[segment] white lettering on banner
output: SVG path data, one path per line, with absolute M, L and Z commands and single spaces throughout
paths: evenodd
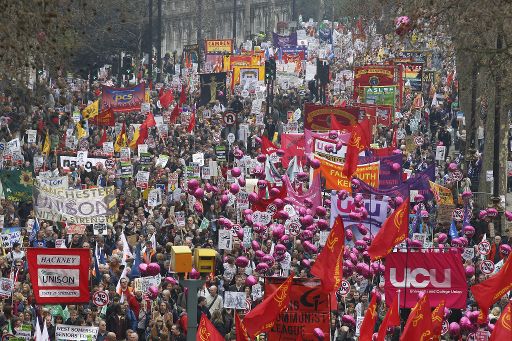
M 39 290 L 39 296 L 42 297 L 51 298 L 60 297 L 64 298 L 65 297 L 75 298 L 80 297 L 80 291 L 78 290 L 65 290 L 51 289 L 48 289 L 44 290 Z
M 56 325 L 55 336 L 56 340 L 79 341 L 96 340 L 99 329 L 98 327 L 94 327 L 78 326 L 58 324 Z
M 80 256 L 76 256 L 54 255 L 49 255 L 39 254 L 41 255 L 37 255 L 37 264 L 40 265 L 72 265 L 76 266 L 80 265 Z
M 52 287 L 57 286 L 74 287 L 78 287 L 80 278 L 79 271 L 78 269 L 61 269 L 39 268 L 38 271 L 38 285 L 41 287 Z
M 417 268 L 413 269 L 405 268 L 406 273 L 403 275 L 404 281 L 398 281 L 396 277 L 397 268 L 390 268 L 390 281 L 393 286 L 397 288 L 408 288 L 412 287 L 417 288 L 426 288 L 430 283 L 433 287 L 442 288 L 451 288 L 451 269 L 444 269 L 444 279 L 442 282 L 437 280 L 436 269 L 432 269 L 428 270 L 423 268 Z M 418 276 L 421 276 L 425 279 L 418 279 Z
M 42 183 L 43 183 L 50 187 L 68 189 L 68 178 L 67 176 L 57 177 L 45 177 L 39 176 L 35 178 Z

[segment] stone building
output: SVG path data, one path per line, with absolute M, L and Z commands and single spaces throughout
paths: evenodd
M 180 55 L 184 45 L 196 44 L 197 40 L 198 27 L 197 22 L 201 19 L 202 39 L 222 39 L 233 38 L 233 16 L 234 2 L 236 1 L 236 46 L 262 32 L 269 34 L 274 30 L 278 22 L 285 22 L 290 20 L 293 0 L 174 0 L 168 1 L 163 1 L 162 38 L 162 53 L 177 51 Z M 198 8 L 202 8 L 202 15 L 198 15 Z

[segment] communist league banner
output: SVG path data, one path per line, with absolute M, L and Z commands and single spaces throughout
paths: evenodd
M 106 86 L 102 86 L 102 110 L 106 110 L 110 109 L 115 112 L 119 112 L 140 111 L 141 105 L 145 100 L 145 83 L 141 83 L 135 86 L 126 88 L 117 88 Z
M 353 125 L 357 122 L 361 114 L 364 114 L 364 110 L 357 107 L 337 107 L 326 105 L 320 105 L 312 103 L 305 103 L 305 114 L 304 129 L 325 131 L 327 130 L 331 130 L 331 125 L 330 120 L 332 113 L 340 124 L 348 126 Z
M 351 184 L 350 179 L 345 176 L 342 172 L 343 168 L 343 164 L 339 164 L 331 162 L 322 158 L 317 158 L 322 166 L 314 171 L 316 176 L 319 171 L 326 180 L 325 185 L 326 189 L 333 190 L 346 190 L 351 192 Z M 380 162 L 373 162 L 371 163 L 358 165 L 354 176 L 364 181 L 374 187 L 379 187 L 379 180 Z
M 321 328 L 325 336 L 324 341 L 330 340 L 329 324 L 330 322 L 330 295 L 322 292 L 319 279 L 306 279 L 294 278 L 290 291 L 290 304 L 287 310 L 281 313 L 275 323 L 270 332 L 267 333 L 268 340 L 295 341 L 301 334 L 304 341 L 315 341 L 319 339 L 313 333 L 314 328 Z M 265 279 L 265 298 L 273 293 L 286 278 L 273 278 L 269 277 Z
M 27 260 L 30 265 L 29 272 L 34 293 L 36 304 L 88 303 L 90 298 L 89 286 L 90 250 L 83 248 L 27 248 Z
M 442 299 L 446 299 L 446 307 L 460 309 L 466 307 L 467 287 L 465 272 L 462 265 L 462 261 L 460 253 L 448 252 L 442 253 L 404 252 L 390 253 L 386 258 L 385 283 L 385 293 L 386 297 L 394 297 L 398 289 L 400 289 L 400 303 L 401 307 L 411 308 L 416 304 L 419 291 L 424 291 L 429 295 L 431 307 L 436 307 Z
M 205 40 L 205 53 L 208 54 L 231 54 L 233 51 L 233 40 L 231 39 L 222 39 L 218 40 Z

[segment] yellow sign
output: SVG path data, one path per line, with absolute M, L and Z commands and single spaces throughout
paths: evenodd
M 233 52 L 233 43 L 232 39 L 223 39 L 219 40 L 206 40 L 205 43 L 206 46 L 205 49 L 206 54 L 229 54 Z

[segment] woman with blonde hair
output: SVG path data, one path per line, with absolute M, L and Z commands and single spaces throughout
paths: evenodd
M 157 318 L 151 329 L 150 337 L 150 341 L 162 341 L 169 340 L 170 335 L 169 330 L 164 322 L 163 318 L 159 317 L 160 318 Z

